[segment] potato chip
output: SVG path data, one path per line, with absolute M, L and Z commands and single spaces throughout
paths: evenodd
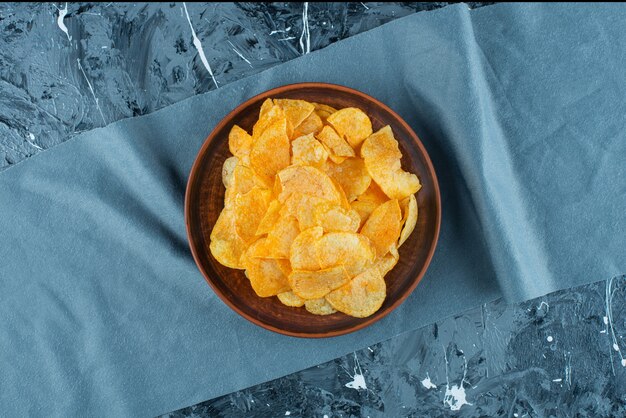
M 327 121 L 341 137 L 345 139 L 353 149 L 357 149 L 364 140 L 372 134 L 372 125 L 368 116 L 361 110 L 357 108 L 352 107 L 342 109 L 334 113 L 327 118 Z
M 413 231 L 415 227 L 418 217 L 418 208 L 416 198 L 413 194 L 406 198 L 401 202 L 403 213 L 403 223 L 404 225 L 399 238 L 398 247 L 399 247 L 406 241 Z
M 327 269 L 314 271 L 298 270 L 293 270 L 288 277 L 288 282 L 291 287 L 293 292 L 298 296 L 305 299 L 313 299 L 322 298 L 331 291 L 341 286 L 350 281 L 350 277 L 347 273 L 343 266 L 338 266 Z
M 356 211 L 360 218 L 359 230 L 360 230 L 373 211 L 379 206 L 375 203 L 366 201 L 364 202 L 358 200 L 351 202 L 351 208 Z
M 347 210 L 340 206 L 329 202 L 324 202 L 315 206 L 313 213 L 315 223 L 323 228 L 325 232 L 357 232 L 360 225 L 360 217 L 358 213 L 352 209 Z
M 362 159 L 358 158 L 348 158 L 338 165 L 333 162 L 328 162 L 326 170 L 327 174 L 340 185 L 344 192 L 348 201 L 351 202 L 366 191 L 371 183 L 371 179 Z
M 362 194 L 357 197 L 357 201 L 367 202 L 371 202 L 378 206 L 383 203 L 389 200 L 388 196 L 384 193 L 376 183 L 372 181 L 369 186 L 367 190 Z
M 305 300 L 305 309 L 309 312 L 316 315 L 329 315 L 334 313 L 337 311 L 323 298 L 318 299 Z
M 390 249 L 389 253 L 381 258 L 377 258 L 374 264 L 376 266 L 383 277 L 390 271 L 394 268 L 399 259 L 399 255 L 396 248 L 394 244 Z
M 330 126 L 324 126 L 322 130 L 315 137 L 328 148 L 330 156 L 341 157 L 353 157 L 356 155 L 354 149 Z M 344 160 L 341 158 L 339 164 Z
M 318 259 L 315 247 L 317 240 L 323 236 L 323 229 L 320 227 L 314 227 L 303 231 L 295 238 L 291 246 L 289 259 L 293 270 L 317 270 L 321 269 L 320 263 Z
M 286 125 L 286 117 L 284 112 L 280 106 L 276 106 L 271 99 L 266 99 L 262 105 L 260 111 L 258 120 L 253 127 L 252 134 L 253 144 L 267 128 L 276 122 L 281 120 L 285 120 Z
M 280 293 L 277 296 L 280 302 L 287 306 L 294 307 L 301 307 L 305 304 L 305 300 L 296 295 L 291 291 Z
M 320 132 L 323 127 L 323 123 L 321 118 L 317 113 L 313 112 L 299 125 L 295 128 L 292 134 L 293 138 L 298 138 L 298 137 L 310 134 L 316 134 Z
M 247 193 L 236 196 L 234 208 L 235 212 L 235 220 L 236 232 L 244 241 L 248 243 L 256 239 L 256 231 L 268 208 L 271 198 L 271 191 L 267 189 L 262 189 L 254 188 Z
M 233 183 L 234 171 L 240 160 L 235 156 L 225 159 L 222 169 L 222 179 L 225 189 L 231 187 Z
M 291 265 L 288 259 L 276 259 L 277 262 L 280 269 L 283 273 L 284 275 L 288 277 L 291 273 L 292 272 Z
M 231 268 L 240 269 L 244 268 L 240 262 L 241 256 L 246 250 L 247 246 L 241 237 L 237 234 L 235 224 L 235 212 L 231 209 L 224 209 L 220 214 L 212 230 L 210 238 L 210 251 L 217 261 L 223 265 Z
M 299 227 L 301 231 L 313 227 L 317 225 L 314 215 L 315 213 L 315 209 L 319 204 L 328 203 L 326 199 L 315 196 L 308 195 L 300 192 L 295 192 L 290 195 L 284 203 L 284 205 L 281 211 L 281 216 L 287 214 L 295 217 L 298 221 Z
M 370 175 L 388 197 L 394 199 L 402 199 L 417 192 L 421 186 L 419 180 L 416 175 L 402 170 L 400 160 L 402 155 L 399 149 L 398 142 L 394 137 L 390 126 L 385 127 L 368 137 L 363 144 L 361 150 L 361 155 L 364 159 L 365 165 Z
M 367 220 L 359 232 L 369 238 L 376 249 L 376 253 L 379 258 L 388 253 L 391 246 L 396 244 L 400 235 L 402 214 L 397 200 L 393 199 L 388 201 L 377 207 Z
M 234 125 L 229 134 L 229 149 L 232 154 L 237 157 L 241 160 L 244 165 L 249 165 L 249 156 L 253 141 L 251 136 L 243 129 L 237 125 Z
M 344 232 L 332 232 L 324 235 L 315 242 L 315 249 L 321 270 L 336 266 L 343 265 L 350 277 L 354 277 L 363 271 L 372 264 L 375 259 L 375 249 L 368 238 L 360 234 Z
M 277 260 L 264 258 L 250 257 L 246 257 L 246 261 L 245 265 L 246 271 L 246 275 L 250 281 L 253 289 L 258 296 L 263 297 L 270 297 L 290 290 L 287 278 L 283 273 L 279 267 Z
M 288 259 L 293 240 L 298 236 L 300 232 L 297 219 L 291 216 L 283 216 L 285 217 L 280 217 L 272 229 L 268 234 L 266 243 L 268 258 L 275 258 Z
M 334 183 L 327 174 L 313 167 L 295 165 L 286 168 L 277 173 L 281 182 L 282 190 L 278 198 L 283 203 L 293 193 L 298 192 L 312 196 L 320 197 L 333 202 L 340 202 L 341 196 Z
M 343 286 L 329 293 L 325 298 L 334 309 L 352 316 L 360 318 L 368 317 L 380 309 L 386 296 L 386 284 L 377 267 L 373 267 L 360 274 Z
M 250 154 L 250 164 L 256 174 L 260 176 L 268 186 L 272 185 L 275 174 L 280 170 L 290 165 L 290 141 L 286 132 L 286 120 L 283 118 L 268 126 L 258 138 L 253 145 Z
M 269 204 L 265 213 L 263 217 L 259 223 L 256 232 L 256 236 L 261 235 L 268 234 L 274 227 L 274 226 L 280 217 L 280 210 L 283 206 L 276 200 L 272 200 Z
M 326 122 L 328 117 L 329 116 L 337 111 L 338 110 L 328 105 L 317 103 L 312 103 L 315 107 L 315 112 L 321 119 L 324 124 L 328 123 Z
M 300 125 L 314 110 L 314 105 L 303 100 L 293 99 L 274 99 L 274 104 L 281 107 L 286 117 L 288 130 L 290 138 L 296 138 L 293 135 L 294 129 Z
M 328 153 L 323 145 L 315 139 L 314 135 L 311 132 L 310 134 L 296 138 L 291 142 L 292 152 L 292 164 L 307 165 L 315 167 L 321 170 L 326 169 L 326 162 L 328 158 Z

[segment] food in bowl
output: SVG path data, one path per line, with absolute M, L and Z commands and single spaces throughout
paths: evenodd
M 312 314 L 327 315 L 338 311 L 359 318 L 370 316 L 380 308 L 386 297 L 385 276 L 399 261 L 398 249 L 414 230 L 418 215 L 416 195 L 421 186 L 417 175 L 402 170 L 399 146 L 389 125 L 373 133 L 371 120 L 361 109 L 350 107 L 338 110 L 327 105 L 292 99 L 267 99 L 261 107 L 258 120 L 250 133 L 235 124 L 229 133 L 229 149 L 233 156 L 226 159 L 221 173 L 225 190 L 224 207 L 212 229 L 210 251 L 216 260 L 227 267 L 243 270 L 258 297 L 277 297 L 284 305 L 305 309 Z

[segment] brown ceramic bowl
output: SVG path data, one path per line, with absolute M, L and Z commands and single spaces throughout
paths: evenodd
M 320 83 L 299 83 L 276 88 L 255 96 L 236 108 L 220 122 L 206 140 L 199 152 L 191 171 L 187 186 L 185 202 L 185 218 L 190 246 L 194 259 L 209 285 L 224 302 L 243 317 L 260 326 L 273 331 L 291 336 L 315 338 L 337 336 L 361 329 L 381 319 L 402 303 L 415 288 L 427 269 L 436 247 L 440 226 L 441 213 L 439 188 L 434 169 L 426 151 L 416 134 L 397 114 L 384 104 L 361 92 L 342 86 Z M 399 250 L 400 260 L 394 269 L 386 275 L 387 297 L 379 311 L 367 318 L 356 318 L 340 313 L 324 316 L 311 315 L 303 308 L 288 307 L 280 303 L 276 297 L 260 298 L 255 294 L 243 272 L 223 266 L 214 259 L 209 250 L 211 231 L 223 207 L 225 189 L 222 183 L 221 173 L 224 160 L 230 156 L 228 145 L 228 134 L 235 123 L 250 132 L 258 116 L 260 107 L 265 98 L 289 98 L 324 103 L 336 108 L 357 107 L 365 111 L 371 119 L 375 131 L 386 125 L 390 125 L 400 145 L 403 168 L 418 175 L 423 186 L 417 195 L 419 214 L 416 229 Z

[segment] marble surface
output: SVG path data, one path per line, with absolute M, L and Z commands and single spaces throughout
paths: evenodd
M 443 7 L 448 3 L 351 3 L 25 3 L 0 3 L 0 171 L 83 132 L 125 118 L 146 114 L 194 95 L 208 91 L 411 13 Z M 567 417 L 626 416 L 626 340 L 626 277 L 622 276 L 512 306 L 498 301 L 399 336 L 310 369 L 165 415 L 175 417 L 264 417 L 273 416 L 316 417 L 448 416 Z M 469 3 L 472 8 L 486 3 Z

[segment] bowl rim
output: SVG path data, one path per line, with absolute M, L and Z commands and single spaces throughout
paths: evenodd
M 441 228 L 441 199 L 439 185 L 435 170 L 429 155 L 419 137 L 402 117 L 382 102 L 367 94 L 352 88 L 336 84 L 320 82 L 301 82 L 283 85 L 259 93 L 241 103 L 225 116 L 220 121 L 212 130 L 197 153 L 189 174 L 186 186 L 184 206 L 184 215 L 188 244 L 196 265 L 213 291 L 224 303 L 241 316 L 256 325 L 279 334 L 302 338 L 326 338 L 349 334 L 362 329 L 380 320 L 388 315 L 406 300 L 413 292 L 423 277 L 429 266 L 436 250 Z M 383 312 L 369 316 L 350 328 L 316 333 L 289 331 L 258 320 L 243 311 L 220 291 L 202 265 L 197 250 L 193 244 L 190 220 L 190 195 L 191 185 L 199 174 L 199 167 L 206 150 L 215 139 L 216 135 L 243 109 L 262 98 L 268 98 L 291 90 L 318 88 L 331 89 L 358 96 L 373 103 L 396 118 L 407 132 L 420 153 L 424 157 L 426 164 L 426 169 L 432 177 L 436 208 L 435 216 L 436 220 L 434 235 L 424 263 L 406 292 L 395 301 Z

